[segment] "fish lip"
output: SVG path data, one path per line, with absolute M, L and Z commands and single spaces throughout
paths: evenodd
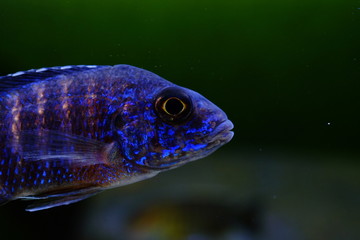
M 233 138 L 235 132 L 231 131 L 234 127 L 233 123 L 229 120 L 227 119 L 219 124 L 207 138 L 210 141 L 208 142 L 212 142 L 223 143 L 224 144 L 228 142 Z

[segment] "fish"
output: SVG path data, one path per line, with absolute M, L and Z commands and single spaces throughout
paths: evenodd
M 32 212 L 70 204 L 80 201 L 107 189 L 119 187 L 153 177 L 161 172 L 181 166 L 187 163 L 207 156 L 232 139 L 234 125 L 220 108 L 195 91 L 179 86 L 149 71 L 129 65 L 122 64 L 113 66 L 99 65 L 76 65 L 35 69 L 15 73 L 0 77 L 0 203 L 6 203 L 16 199 L 33 201 L 26 210 Z

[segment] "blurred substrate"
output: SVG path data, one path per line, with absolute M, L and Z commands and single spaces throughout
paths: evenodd
M 93 198 L 89 204 L 89 211 L 84 217 L 81 235 L 87 239 L 284 239 L 355 239 L 360 233 L 359 227 L 360 201 L 360 175 L 358 174 L 359 164 L 347 159 L 335 159 L 342 156 L 333 156 L 333 159 L 317 159 L 323 157 L 319 154 L 297 155 L 271 153 L 268 157 L 266 153 L 256 154 L 242 154 L 233 152 L 226 154 L 218 153 L 211 157 L 188 164 L 178 169 L 163 173 L 152 179 L 105 193 Z

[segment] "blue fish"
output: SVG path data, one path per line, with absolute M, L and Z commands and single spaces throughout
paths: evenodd
M 44 68 L 15 73 L 0 77 L 0 202 L 4 203 L 16 199 L 34 200 L 27 210 L 35 211 L 68 204 L 80 201 L 106 189 L 125 185 L 155 176 L 160 172 L 180 166 L 186 163 L 206 156 L 231 140 L 233 125 L 224 112 L 204 97 L 193 91 L 176 85 L 148 71 L 128 65 L 100 66 L 79 65 L 71 66 Z

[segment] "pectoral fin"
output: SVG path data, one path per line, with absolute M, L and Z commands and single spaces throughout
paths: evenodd
M 14 149 L 19 149 L 23 157 L 24 161 L 56 161 L 70 164 L 74 166 L 87 166 L 97 164 L 106 164 L 113 153 L 114 144 L 108 144 L 86 137 L 78 136 L 51 130 L 33 130 L 29 131 L 23 131 L 18 139 L 11 142 Z

